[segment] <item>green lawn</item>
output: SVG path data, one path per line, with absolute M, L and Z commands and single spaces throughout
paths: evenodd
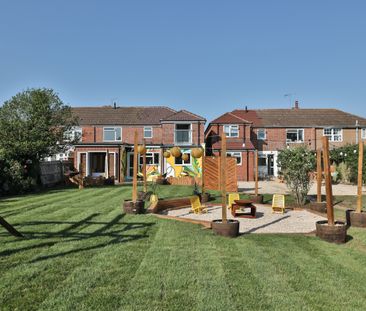
M 345 245 L 331 245 L 316 238 L 296 235 L 248 235 L 233 239 L 219 237 L 197 225 L 159 219 L 152 215 L 125 216 L 121 211 L 122 198 L 130 197 L 130 187 L 115 187 L 55 190 L 44 193 L 0 200 L 0 214 L 13 224 L 29 238 L 23 240 L 11 237 L 0 227 L 0 310 L 366 310 L 366 230 L 349 229 L 351 240 Z M 160 188 L 160 195 L 166 197 L 191 194 L 192 187 L 165 186 Z

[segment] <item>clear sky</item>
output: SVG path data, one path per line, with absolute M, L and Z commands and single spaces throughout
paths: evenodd
M 47 87 L 56 90 L 64 102 L 74 106 L 107 105 L 116 100 L 119 105 L 166 105 L 176 109 L 186 109 L 202 115 L 210 120 L 224 112 L 237 108 L 286 108 L 290 106 L 290 98 L 284 94 L 292 94 L 292 100 L 298 99 L 301 107 L 335 107 L 366 117 L 366 1 L 281 0 L 261 1 L 168 0 L 94 1 L 75 1 L 0 0 L 0 103 L 28 87 Z

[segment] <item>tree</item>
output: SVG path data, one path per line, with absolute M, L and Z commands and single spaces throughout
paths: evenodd
M 304 146 L 298 146 L 300 147 L 291 148 L 280 151 L 278 157 L 278 164 L 281 169 L 281 174 L 283 174 L 287 187 L 291 190 L 295 197 L 298 205 L 304 205 L 306 202 L 306 198 L 311 186 L 312 181 L 311 177 L 311 173 L 315 170 L 316 162 L 316 158 L 314 153 L 310 151 Z
M 50 89 L 30 89 L 19 93 L 4 103 L 0 110 L 0 157 L 2 177 L 0 179 L 1 184 L 0 192 L 12 192 L 7 190 L 16 187 L 18 192 L 24 190 L 35 184 L 36 178 L 38 174 L 38 164 L 41 159 L 64 150 L 66 147 L 63 143 L 65 132 L 71 131 L 71 128 L 77 124 L 77 119 L 72 116 L 71 108 L 63 103 L 55 92 Z
M 7 158 L 20 161 L 30 160 L 36 162 L 45 157 L 59 152 L 65 148 L 62 143 L 65 132 L 71 130 L 72 126 L 76 125 L 77 121 L 72 115 L 70 107 L 64 104 L 53 90 L 49 89 L 29 89 L 16 95 L 4 103 L 0 110 L 0 133 L 5 133 L 5 135 L 0 135 L 0 147 Z

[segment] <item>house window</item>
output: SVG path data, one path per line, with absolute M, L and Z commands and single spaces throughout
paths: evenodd
M 189 144 L 192 142 L 191 131 L 191 124 L 175 124 L 175 143 L 178 144 Z
M 160 163 L 160 157 L 159 153 L 155 152 L 147 152 L 146 155 L 146 164 L 149 165 L 159 165 Z M 140 164 L 143 165 L 143 156 L 140 155 Z
M 237 165 L 241 165 L 242 163 L 242 156 L 241 152 L 227 152 L 227 156 L 233 157 L 236 158 L 237 164 Z
M 224 131 L 226 135 L 226 137 L 239 137 L 239 126 L 237 125 L 224 125 Z
M 67 142 L 80 142 L 82 137 L 82 128 L 80 127 L 73 127 L 69 130 L 64 132 L 64 141 Z
M 153 128 L 151 126 L 147 126 L 145 127 L 144 128 L 144 138 L 152 138 L 153 136 Z
M 191 165 L 191 157 L 190 153 L 185 153 L 188 154 L 188 158 L 189 157 L 187 161 L 183 161 L 182 157 L 176 158 L 175 159 L 175 165 L 185 166 L 186 165 Z
M 366 128 L 362 128 L 361 133 L 361 135 L 362 139 L 366 139 Z
M 258 129 L 257 132 L 257 139 L 260 140 L 265 140 L 266 138 L 266 130 L 264 129 Z
M 288 129 L 286 132 L 286 141 L 290 143 L 300 143 L 304 142 L 304 129 Z
M 341 142 L 342 140 L 342 129 L 338 128 L 327 128 L 323 130 L 323 136 L 327 136 L 331 142 Z
M 267 166 L 267 158 L 268 157 L 264 156 L 259 155 L 258 158 L 258 166 Z
M 103 133 L 104 141 L 120 141 L 122 140 L 121 133 L 122 132 L 121 127 L 106 127 L 103 129 Z

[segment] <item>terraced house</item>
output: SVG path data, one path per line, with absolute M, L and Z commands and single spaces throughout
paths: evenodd
M 73 108 L 73 112 L 79 119 L 79 128 L 74 130 L 80 134 L 80 142 L 74 146 L 74 164 L 76 168 L 80 168 L 83 176 L 91 176 L 96 177 L 101 176 L 114 178 L 117 183 L 133 177 L 133 147 L 134 131 L 138 130 L 139 144 L 146 142 L 147 152 L 147 170 L 149 175 L 158 174 L 167 174 L 167 176 L 175 176 L 180 174 L 183 169 L 191 167 L 193 160 L 190 156 L 186 162 L 179 158 L 164 159 L 163 152 L 174 146 L 179 146 L 184 153 L 190 154 L 191 148 L 201 146 L 204 142 L 204 128 L 206 120 L 202 117 L 185 110 L 177 111 L 167 107 L 158 106 L 142 107 L 119 107 L 115 105 L 100 107 L 83 107 Z M 142 158 L 139 163 L 142 164 Z
M 276 177 L 278 173 L 277 160 L 278 151 L 282 149 L 303 144 L 307 145 L 310 149 L 315 150 L 322 147 L 321 137 L 325 136 L 329 137 L 331 149 L 343 145 L 356 143 L 361 139 L 366 141 L 366 119 L 335 109 L 301 109 L 297 101 L 292 109 L 270 109 L 258 110 L 238 109 L 224 114 L 209 123 L 205 133 L 207 154 L 216 155 L 220 153 L 221 145 L 218 137 L 224 130 L 226 134 L 228 154 L 237 158 L 237 175 L 239 180 L 249 181 L 254 179 L 254 151 L 258 149 L 259 159 L 259 172 L 261 178 L 267 178 Z

